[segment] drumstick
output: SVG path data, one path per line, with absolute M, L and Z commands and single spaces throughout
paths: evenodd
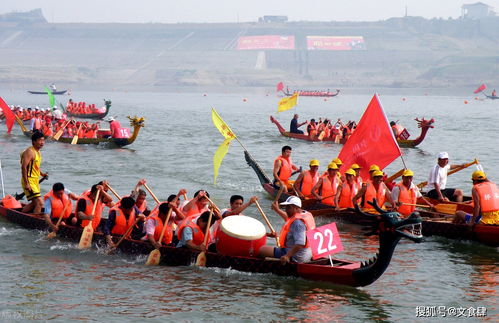
M 272 226 L 270 222 L 265 214 L 258 201 L 256 200 L 255 199 L 255 204 L 270 229 L 272 234 L 276 235 L 276 232 L 275 231 Z M 276 236 L 276 244 L 280 249 L 280 245 L 279 238 Z

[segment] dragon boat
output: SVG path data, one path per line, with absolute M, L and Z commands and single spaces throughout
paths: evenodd
M 77 144 L 90 144 L 111 143 L 117 146 L 121 147 L 132 144 L 138 136 L 140 130 L 144 125 L 144 118 L 135 116 L 133 118 L 128 116 L 129 121 L 130 119 L 130 124 L 133 128 L 133 134 L 128 138 L 114 138 L 110 137 L 106 138 L 102 137 L 92 138 L 78 138 Z M 28 130 L 22 122 L 17 117 L 16 120 L 20 126 L 25 136 L 31 137 L 32 131 Z M 64 143 L 71 143 L 74 137 L 61 137 L 56 141 Z
M 287 96 L 291 96 L 297 93 L 301 96 L 314 97 L 334 97 L 338 95 L 339 95 L 340 91 L 338 88 L 335 93 L 328 91 L 320 91 L 300 90 L 296 90 L 292 92 L 286 91 L 282 91 L 283 94 Z
M 358 287 L 365 286 L 373 283 L 384 273 L 390 262 L 396 246 L 402 237 L 419 243 L 422 238 L 420 233 L 421 217 L 415 216 L 402 220 L 396 213 L 390 213 L 372 218 L 373 227 L 371 233 L 379 235 L 379 251 L 374 257 L 362 262 L 355 262 L 332 259 L 333 267 L 328 259 L 323 258 L 307 263 L 292 263 L 282 264 L 274 259 L 268 259 L 238 256 L 230 256 L 206 251 L 206 267 L 229 268 L 243 272 L 264 273 L 270 273 L 281 276 L 299 277 L 310 280 L 330 282 L 336 284 Z M 11 222 L 18 224 L 27 229 L 48 230 L 48 226 L 42 216 L 23 213 L 18 209 L 9 209 L 0 204 L 0 216 Z M 160 265 L 179 266 L 188 266 L 194 264 L 199 252 L 184 248 L 178 248 L 171 246 L 163 246 L 160 250 L 161 254 Z M 118 247 L 121 252 L 135 254 L 149 254 L 154 248 L 149 242 L 134 240 L 126 238 Z M 66 225 L 60 227 L 57 233 L 58 237 L 78 242 L 84 228 Z M 93 241 L 98 244 L 105 245 L 105 239 L 101 232 L 94 232 Z
M 416 120 L 418 124 L 418 128 L 421 128 L 421 133 L 417 138 L 413 139 L 402 139 L 398 138 L 397 141 L 400 147 L 412 148 L 417 146 L 424 140 L 429 129 L 433 127 L 434 119 L 427 120 L 423 118 L 421 121 L 417 117 Z M 331 142 L 343 144 L 347 141 L 344 137 L 338 140 L 332 137 L 327 138 L 319 139 L 319 136 L 310 137 L 309 135 L 292 133 L 285 130 L 285 128 L 272 116 L 270 116 L 270 121 L 275 124 L 282 136 L 316 142 L 320 141 L 325 142 Z
M 489 99 L 490 99 L 494 100 L 499 99 L 499 96 L 487 95 L 486 93 L 485 96 Z
M 416 211 L 423 217 L 422 228 L 422 234 L 425 236 L 440 236 L 453 239 L 473 240 L 488 245 L 495 246 L 499 246 L 499 226 L 491 225 L 483 225 L 479 224 L 472 227 L 464 224 L 456 224 L 452 223 L 447 214 L 422 210 Z M 322 203 L 314 199 L 302 199 L 302 208 L 308 211 L 315 217 L 329 217 L 339 221 L 361 225 L 370 225 L 370 218 L 363 212 L 356 212 L 352 209 L 347 209 L 337 210 L 333 207 Z M 271 197 L 275 198 L 279 193 L 279 187 L 275 186 L 252 157 L 245 150 L 245 158 L 249 166 L 253 168 L 263 188 Z M 451 205 L 456 204 L 458 210 L 460 209 L 469 213 L 470 204 L 451 202 L 444 202 Z M 280 193 L 279 201 L 284 201 L 290 196 L 288 193 Z M 438 201 L 434 203 L 432 199 L 432 204 L 437 205 Z M 419 204 L 426 204 L 422 200 Z
M 68 91 L 66 90 L 63 90 L 59 91 L 52 91 L 52 94 L 55 95 L 62 95 L 66 93 Z M 43 94 L 47 95 L 47 91 L 28 91 L 30 90 L 26 91 L 29 92 L 31 94 Z
M 72 113 L 65 109 L 61 103 L 60 105 L 61 107 L 68 117 L 80 118 L 93 119 L 97 120 L 104 119 L 108 114 L 110 110 L 111 106 L 111 101 L 109 100 L 104 100 L 105 104 L 105 112 L 99 113 L 90 113 L 84 114 Z

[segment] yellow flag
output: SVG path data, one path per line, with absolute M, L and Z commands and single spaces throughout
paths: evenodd
M 233 140 L 236 136 L 235 135 L 230 128 L 224 121 L 216 111 L 216 110 L 212 108 L 212 119 L 213 123 L 224 137 L 227 139 L 232 138 Z
M 231 142 L 233 138 L 226 138 L 218 148 L 214 155 L 213 159 L 214 177 L 214 184 L 216 184 L 216 180 L 218 176 L 218 171 L 221 165 L 223 159 L 227 153 Z
M 278 112 L 280 112 L 288 110 L 294 107 L 297 103 L 298 96 L 298 92 L 296 92 L 290 97 L 286 97 L 281 99 L 278 104 Z

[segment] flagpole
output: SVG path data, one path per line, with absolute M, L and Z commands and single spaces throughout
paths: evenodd
M 1 158 L 0 160 L 0 174 L 1 182 L 3 197 L 5 197 L 4 182 L 3 178 L 3 174 L 1 162 Z
M 402 155 L 400 155 L 400 157 L 403 163 L 404 167 L 404 169 L 408 169 L 406 165 L 405 161 Z

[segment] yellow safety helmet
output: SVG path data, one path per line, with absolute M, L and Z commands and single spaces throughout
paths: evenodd
M 328 164 L 328 170 L 330 169 L 337 170 L 339 169 L 336 163 L 332 162 Z
M 472 173 L 472 180 L 483 180 L 487 179 L 486 175 L 483 171 L 479 170 L 478 170 Z
M 383 172 L 379 170 L 375 170 L 372 175 L 373 177 L 384 176 L 384 173 Z
M 350 175 L 355 176 L 356 174 L 355 170 L 354 170 L 352 168 L 348 169 L 345 173 L 346 175 Z
M 318 166 L 320 165 L 318 160 L 316 159 L 312 159 L 309 164 L 309 166 Z
M 370 166 L 369 171 L 369 172 L 376 171 L 380 171 L 380 169 L 378 165 L 376 165 L 374 164 Z
M 402 175 L 404 177 L 413 177 L 414 175 L 413 171 L 412 171 L 408 169 L 404 170 L 404 171 Z
M 356 170 L 357 169 L 361 169 L 361 166 L 355 163 L 351 165 L 351 169 Z
M 336 158 L 331 161 L 337 165 L 342 165 L 342 161 L 338 158 Z

